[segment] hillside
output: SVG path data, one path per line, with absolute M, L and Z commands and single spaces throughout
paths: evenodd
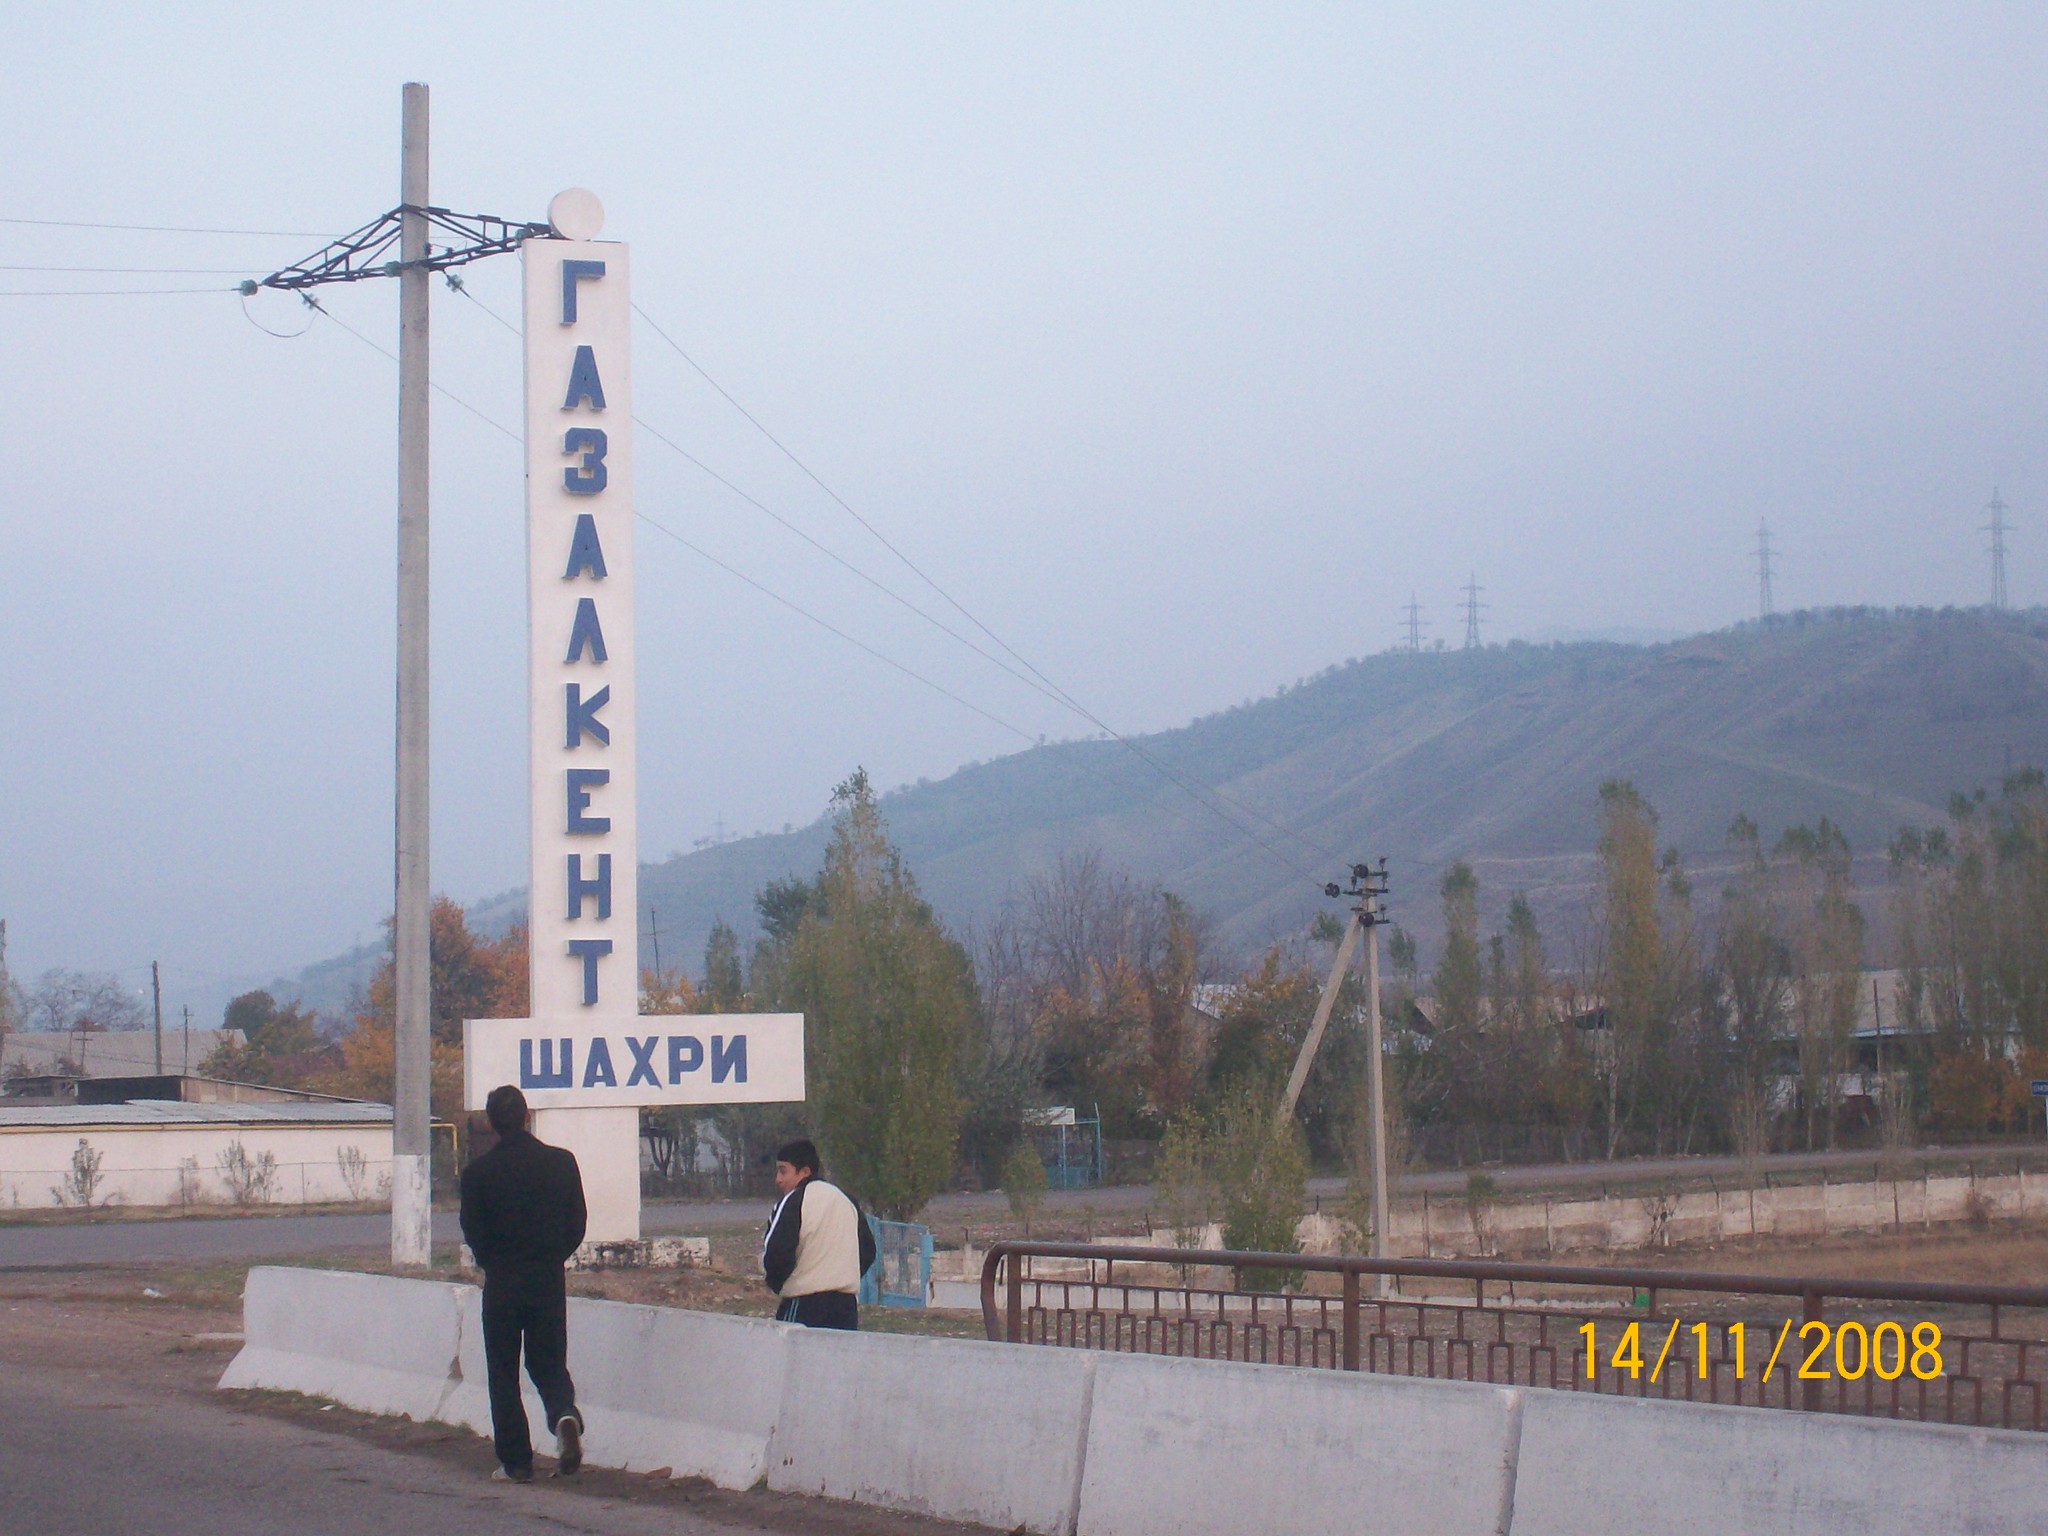
M 1662 813 L 1662 839 L 1711 873 L 1732 817 L 1746 811 L 1772 840 L 1786 825 L 1831 817 L 1870 869 L 1900 825 L 1939 822 L 1954 790 L 1994 785 L 2013 766 L 2048 763 L 2048 614 L 1850 611 L 1724 631 L 1651 647 L 1591 643 L 1384 655 L 1332 669 L 1303 685 L 1141 740 L 1146 751 L 1181 774 L 1286 825 L 1328 852 L 1320 857 L 1278 832 L 1262 834 L 1305 875 L 1225 825 L 1117 742 L 1086 741 L 1043 746 L 889 794 L 883 803 L 892 831 L 929 899 L 956 926 L 983 915 L 1064 850 L 1090 848 L 1184 895 L 1215 918 L 1220 938 L 1241 954 L 1299 927 L 1327 904 L 1315 890 L 1354 857 L 1389 858 L 1396 917 L 1428 942 L 1434 931 L 1435 883 L 1452 860 L 1471 859 L 1483 880 L 1482 917 L 1493 922 L 1511 889 L 1526 889 L 1549 925 L 1583 905 L 1598 783 L 1614 776 L 1632 778 Z M 718 916 L 751 934 L 754 894 L 767 880 L 817 869 L 827 834 L 822 822 L 795 832 L 740 840 L 643 868 L 641 928 L 658 911 L 664 961 L 695 963 Z M 478 908 L 477 919 L 494 926 L 517 915 L 516 896 Z

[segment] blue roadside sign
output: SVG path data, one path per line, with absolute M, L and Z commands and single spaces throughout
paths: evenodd
M 2032 1080 L 2030 1086 L 2032 1095 L 2036 1097 L 2048 1098 L 2048 1080 Z

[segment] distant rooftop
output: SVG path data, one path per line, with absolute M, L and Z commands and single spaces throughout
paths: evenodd
M 157 1067 L 154 1030 L 114 1031 L 53 1031 L 13 1030 L 0 1040 L 0 1075 L 47 1075 L 68 1071 L 84 1077 L 129 1076 L 153 1073 Z M 198 1067 L 222 1042 L 244 1043 L 241 1030 L 190 1029 L 167 1027 L 163 1034 L 163 1070 L 167 1073 L 188 1072 Z
M 368 1103 L 190 1103 L 166 1100 L 104 1105 L 43 1104 L 33 1105 L 0 1102 L 0 1131 L 17 1128 L 146 1128 L 216 1124 L 233 1126 L 258 1125 L 272 1126 L 390 1124 L 393 1118 L 390 1106 Z

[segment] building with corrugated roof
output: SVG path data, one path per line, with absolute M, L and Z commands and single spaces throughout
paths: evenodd
M 389 1198 L 393 1113 L 388 1105 L 354 1101 L 188 1102 L 177 1098 L 95 1104 L 18 1100 L 0 1101 L 0 1204 L 17 1208 L 311 1204 L 373 1201 Z

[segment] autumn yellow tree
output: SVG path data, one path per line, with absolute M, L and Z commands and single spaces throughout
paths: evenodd
M 432 1115 L 452 1122 L 461 1114 L 463 1021 L 470 1019 L 526 1017 L 528 1010 L 527 931 L 522 923 L 495 940 L 472 934 L 461 908 L 447 897 L 437 897 L 431 907 L 430 1074 Z M 388 956 L 373 977 L 362 1009 L 341 1044 L 341 1064 L 323 1073 L 313 1085 L 323 1091 L 389 1103 L 395 1094 L 395 964 Z

